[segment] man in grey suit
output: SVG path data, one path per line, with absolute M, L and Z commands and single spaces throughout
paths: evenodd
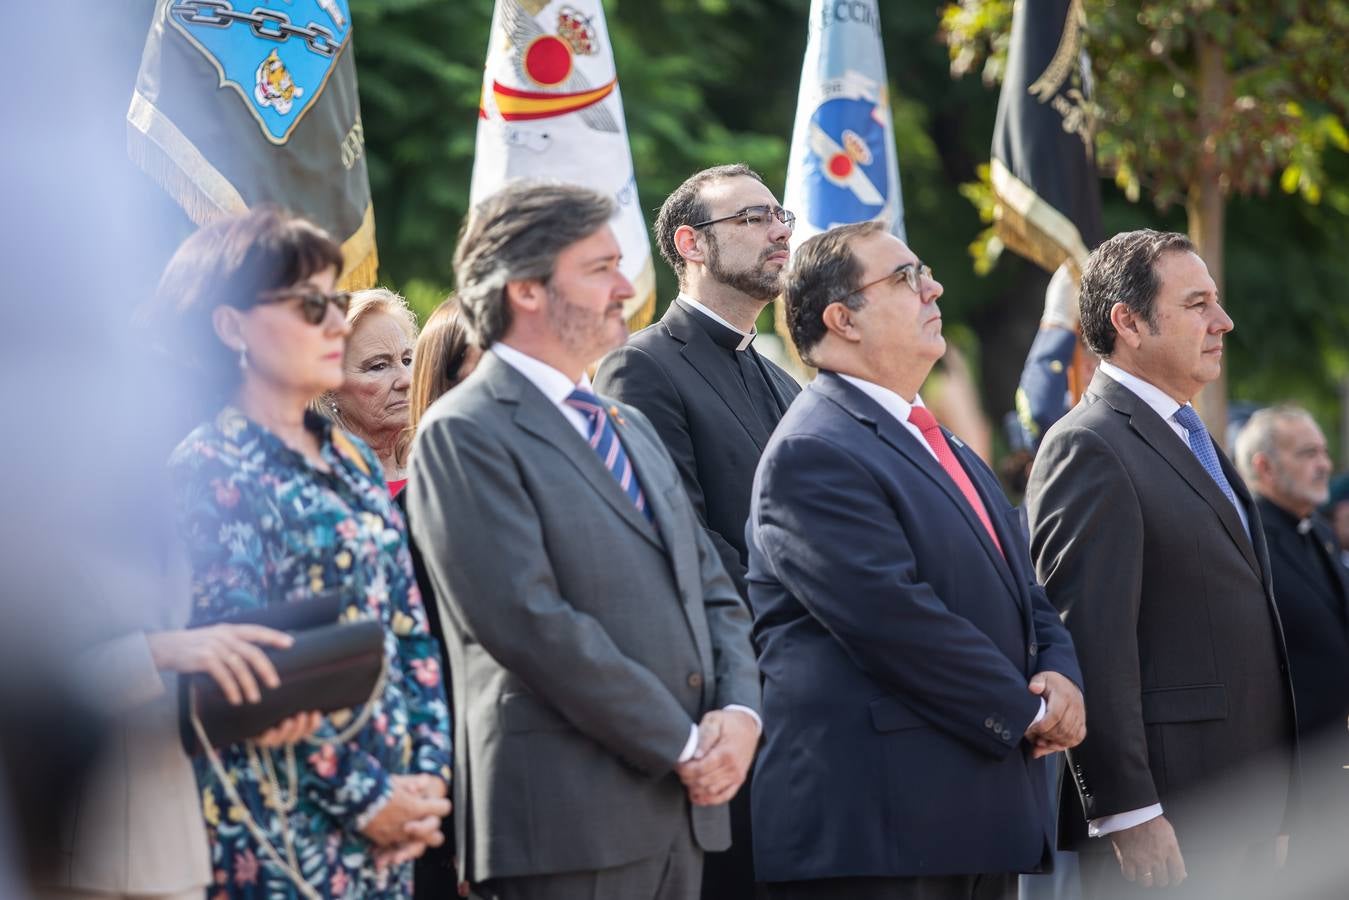
M 1293 779 L 1294 709 L 1282 631 L 1271 588 L 1270 565 L 1258 510 L 1234 469 L 1201 423 L 1189 401 L 1220 374 L 1224 335 L 1234 327 L 1207 269 L 1185 236 L 1145 230 L 1116 235 L 1090 255 L 1080 286 L 1081 334 L 1103 361 L 1081 402 L 1049 430 L 1037 456 L 1027 494 L 1033 558 L 1051 601 L 1064 613 L 1086 680 L 1087 738 L 1068 755 L 1077 791 L 1062 793 L 1060 841 L 1082 852 L 1083 895 L 1091 897 L 1129 896 L 1143 888 L 1166 887 L 1187 897 L 1264 896 L 1281 850 Z
M 619 270 L 619 246 L 609 226 L 613 202 L 588 190 L 563 185 L 515 183 L 473 209 L 455 252 L 460 304 L 477 342 L 488 351 L 473 376 L 434 405 L 419 430 L 413 451 L 408 515 L 439 599 L 454 676 L 456 832 L 464 877 L 491 900 L 592 898 L 690 900 L 698 895 L 702 851 L 724 849 L 730 841 L 725 804 L 744 781 L 760 729 L 758 677 L 748 639 L 749 615 L 692 509 L 669 455 L 645 417 L 635 409 L 593 394 L 585 367 L 627 338 L 622 306 L 633 290 Z

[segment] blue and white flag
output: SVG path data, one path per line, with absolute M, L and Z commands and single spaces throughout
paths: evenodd
M 806 48 L 788 167 L 784 204 L 798 216 L 793 245 L 833 226 L 875 219 L 885 221 L 890 231 L 901 239 L 905 235 L 901 192 L 879 18 L 876 0 L 812 0 Z

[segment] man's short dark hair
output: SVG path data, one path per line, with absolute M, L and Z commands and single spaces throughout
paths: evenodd
M 1138 317 L 1155 329 L 1155 302 L 1160 286 L 1155 264 L 1164 252 L 1194 252 L 1194 246 L 1185 234 L 1142 229 L 1118 234 L 1101 244 L 1089 257 L 1083 271 L 1079 299 L 1082 338 L 1089 348 L 1102 357 L 1109 357 L 1114 351 L 1116 333 L 1109 314 L 1115 303 L 1122 302 Z
M 532 181 L 514 181 L 473 207 L 461 230 L 454 260 L 460 310 L 477 344 L 485 349 L 505 336 L 511 324 L 511 311 L 504 291 L 508 282 L 523 280 L 547 281 L 552 277 L 558 255 L 567 247 L 594 234 L 609 221 L 616 207 L 612 198 L 583 187 L 559 183 Z
M 789 332 L 802 359 L 813 365 L 811 353 L 828 331 L 821 315 L 831 303 L 840 302 L 854 311 L 865 306 L 866 298 L 857 292 L 864 266 L 852 249 L 853 241 L 886 230 L 885 224 L 878 219 L 836 227 L 810 238 L 795 253 L 787 276 L 784 294 L 786 320 Z
M 674 234 L 679 227 L 705 221 L 710 217 L 708 207 L 702 196 L 702 189 L 712 182 L 735 177 L 749 177 L 763 183 L 762 177 L 742 162 L 708 168 L 690 176 L 666 198 L 658 214 L 654 228 L 659 250 L 662 256 L 674 271 L 682 287 L 686 262 L 675 247 Z

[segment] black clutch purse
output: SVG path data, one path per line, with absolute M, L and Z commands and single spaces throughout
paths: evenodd
M 192 718 L 196 718 L 211 747 L 222 747 L 255 737 L 290 716 L 309 711 L 332 712 L 369 703 L 383 684 L 384 664 L 384 625 L 375 620 L 338 623 L 343 600 L 338 596 L 323 596 L 312 600 L 250 610 L 208 624 L 256 624 L 291 633 L 295 642 L 287 649 L 261 647 L 276 669 L 281 685 L 273 689 L 260 684 L 261 702 L 230 705 L 214 679 L 202 673 L 179 679 L 180 733 L 185 748 L 191 756 L 204 751 Z

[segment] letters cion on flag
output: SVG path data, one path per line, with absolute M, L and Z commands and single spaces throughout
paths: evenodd
M 904 238 L 903 208 L 877 2 L 869 0 L 838 3 L 833 0 L 812 0 L 806 47 L 788 166 L 784 205 L 798 215 L 793 245 L 833 226 L 877 219 L 883 220 L 894 235 Z
M 1006 246 L 1051 272 L 1066 262 L 1077 278 L 1088 254 L 1102 238 L 1100 193 L 1093 149 L 1093 127 L 1088 104 L 1091 89 L 1089 63 L 1081 45 L 1085 18 L 1081 0 L 1018 0 L 1015 6 L 1011 39 L 992 141 L 991 182 L 997 201 L 997 231 Z
M 285 5 L 254 0 L 157 0 L 128 115 L 128 147 L 131 158 L 157 181 L 198 225 L 261 203 L 278 204 L 321 225 L 341 243 L 346 267 L 340 284 L 347 289 L 373 286 L 378 265 L 347 0 L 289 0 Z
M 614 60 L 600 0 L 568 0 L 564 3 L 541 0 L 497 0 L 491 28 L 481 97 L 470 201 L 477 204 L 509 181 L 523 178 L 561 181 L 590 188 L 615 199 L 618 211 L 611 224 L 623 254 L 621 269 L 637 291 L 624 310 L 630 327 L 644 326 L 654 313 L 655 279 L 647 228 L 639 203 Z

